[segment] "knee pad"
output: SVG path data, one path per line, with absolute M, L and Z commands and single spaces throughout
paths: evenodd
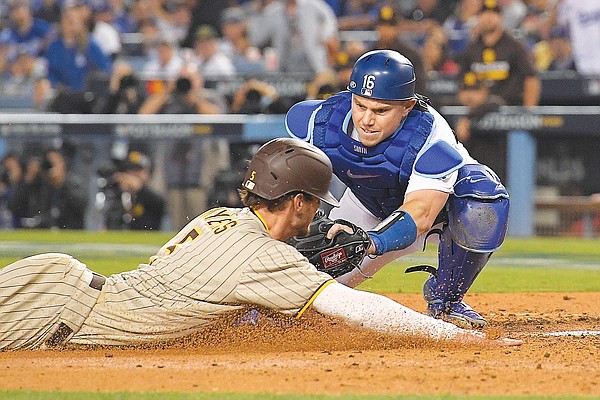
M 454 187 L 454 194 L 450 196 L 448 203 L 448 227 L 455 242 L 465 249 L 475 252 L 486 253 L 496 251 L 501 245 L 504 240 L 508 226 L 509 196 L 507 191 L 493 171 L 484 165 L 478 164 L 469 164 L 460 168 L 457 181 Z

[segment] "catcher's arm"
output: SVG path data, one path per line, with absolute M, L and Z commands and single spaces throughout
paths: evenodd
M 502 346 L 512 346 L 521 345 L 523 341 L 505 338 L 493 340 L 486 337 L 485 333 L 477 331 L 462 329 L 450 323 L 424 315 L 402 305 L 384 296 L 373 293 L 356 290 L 339 283 L 334 282 L 327 285 L 315 299 L 313 305 L 316 311 L 325 315 L 341 319 L 350 325 L 364 328 L 378 332 L 411 336 L 409 335 L 426 337 L 437 340 L 456 340 L 462 343 Z
M 377 226 L 369 231 L 374 247 L 369 254 L 373 254 L 380 255 L 390 251 L 403 249 L 409 246 L 415 241 L 417 237 L 429 231 L 448 199 L 448 193 L 437 190 L 422 189 L 407 194 L 404 204 L 385 219 Z
M 412 244 L 417 239 L 417 226 L 410 214 L 403 210 L 396 210 L 390 216 L 385 219 L 377 226 L 368 232 L 373 245 L 369 254 L 381 255 L 389 251 L 404 249 Z

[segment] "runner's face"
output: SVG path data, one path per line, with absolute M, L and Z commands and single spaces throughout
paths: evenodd
M 398 128 L 403 120 L 415 104 L 415 100 L 393 101 L 371 99 L 353 94 L 352 99 L 352 117 L 355 129 L 357 130 L 361 143 L 368 148 L 376 145 L 391 136 Z
M 306 196 L 303 196 L 303 199 L 305 206 L 298 214 L 297 224 L 296 228 L 296 232 L 293 236 L 303 237 L 308 236 L 309 232 L 309 227 L 320 205 L 320 200 L 314 196 L 312 196 L 313 198 L 309 201 Z

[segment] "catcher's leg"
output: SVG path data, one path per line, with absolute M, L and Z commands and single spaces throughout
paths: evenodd
M 482 316 L 463 301 L 464 296 L 488 261 L 492 252 L 480 253 L 466 250 L 455 243 L 452 238 L 448 228 L 442 233 L 438 253 L 438 264 L 437 277 L 432 275 L 425 283 L 423 287 L 423 295 L 428 305 L 428 315 L 437 318 L 442 318 L 457 325 L 468 328 L 485 326 L 487 322 Z
M 497 250 L 503 242 L 507 228 L 509 205 L 508 194 L 496 175 L 484 165 L 466 165 L 460 169 L 458 179 L 448 203 L 448 227 L 442 232 L 438 255 L 438 263 L 437 278 L 433 276 L 428 279 L 423 288 L 423 295 L 428 304 L 428 313 L 434 317 L 443 318 L 462 326 L 481 327 L 488 322 L 462 300 L 464 296 L 488 261 L 493 252 Z

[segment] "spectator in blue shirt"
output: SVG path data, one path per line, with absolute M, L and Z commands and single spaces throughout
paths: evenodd
M 120 33 L 132 33 L 139 32 L 140 23 L 133 14 L 134 14 L 126 4 L 123 0 L 112 0 L 110 3 L 113 13 L 113 21 L 112 23 L 117 29 Z
M 40 56 L 45 50 L 47 46 L 53 37 L 54 30 L 51 24 L 44 20 L 33 17 L 32 12 L 27 2 L 22 0 L 17 0 L 10 6 L 9 25 L 0 32 L 0 54 L 2 54 L 0 61 L 0 71 L 6 70 L 17 58 L 19 54 L 24 53 L 30 54 L 34 56 Z
M 453 12 L 443 23 L 443 27 L 448 39 L 449 56 L 456 60 L 464 51 L 467 47 L 469 42 L 474 35 L 472 31 L 477 22 L 477 15 L 481 7 L 481 0 L 460 0 Z
M 346 2 L 342 14 L 338 19 L 339 31 L 356 30 L 374 30 L 376 22 L 382 6 L 381 1 L 377 0 L 360 0 L 354 1 Z
M 112 62 L 109 56 L 104 53 L 83 24 L 77 8 L 70 7 L 63 10 L 60 25 L 60 35 L 50 44 L 45 56 L 48 62 L 48 79 L 54 87 L 63 87 L 80 93 L 86 89 L 86 83 L 93 73 L 99 72 L 109 78 L 112 68 Z

